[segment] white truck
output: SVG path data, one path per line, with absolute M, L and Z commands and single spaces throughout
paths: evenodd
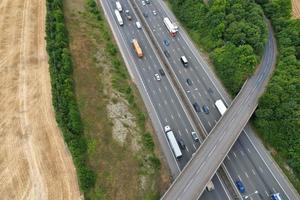
M 119 11 L 117 10 L 114 11 L 118 21 L 118 22 L 121 27 L 124 23 L 123 22 L 123 20 L 121 16 Z
M 169 126 L 165 126 L 165 128 L 164 129 L 167 136 L 169 142 L 171 146 L 173 152 L 176 158 L 178 159 L 182 157 L 182 153 L 175 137 L 173 131 L 172 132 Z
M 163 21 L 169 32 L 171 36 L 175 37 L 177 32 L 178 32 L 178 26 L 175 24 L 171 22 L 169 18 L 165 17 L 163 20 Z
M 216 106 L 221 115 L 224 115 L 225 111 L 226 113 L 227 108 L 224 103 L 220 98 L 219 101 L 218 99 L 215 103 L 215 107 Z
M 209 181 L 207 184 L 206 188 L 207 192 L 208 190 L 209 192 L 214 190 L 215 189 L 214 185 L 212 181 Z
M 118 1 L 116 1 L 116 7 L 119 12 L 122 12 L 122 7 L 120 2 Z

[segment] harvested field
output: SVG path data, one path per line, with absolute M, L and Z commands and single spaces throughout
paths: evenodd
M 299 19 L 300 17 L 300 0 L 292 0 L 292 8 L 293 14 L 292 12 L 293 17 Z
M 23 199 L 37 200 L 50 199 L 56 200 L 63 199 L 68 199 L 73 200 L 80 199 L 80 195 L 76 173 L 73 163 L 62 137 L 56 122 L 51 99 L 51 88 L 49 75 L 45 39 L 45 9 L 46 0 L 0 0 L 0 29 L 1 30 L 0 41 L 0 106 L 0 192 L 1 199 L 14 199 L 18 200 Z

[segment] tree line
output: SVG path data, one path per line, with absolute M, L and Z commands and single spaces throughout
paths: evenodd
M 266 14 L 271 20 L 278 43 L 278 51 L 277 63 L 274 75 L 273 75 L 265 93 L 260 100 L 258 108 L 255 113 L 254 119 L 255 125 L 264 139 L 274 148 L 276 149 L 280 156 L 284 158 L 286 162 L 293 170 L 298 178 L 300 178 L 300 20 L 291 19 L 291 0 L 273 0 L 275 1 L 260 0 L 256 1 L 261 4 Z
M 209 52 L 217 73 L 230 93 L 234 95 L 238 92 L 244 82 L 253 72 L 263 51 L 267 35 L 267 28 L 264 22 L 262 9 L 253 0 L 214 0 L 205 5 L 202 1 L 194 0 L 169 0 L 173 10 L 179 19 L 189 31 L 194 40 L 199 43 L 205 50 Z
M 88 192 L 90 188 L 94 186 L 96 178 L 95 174 L 87 164 L 86 160 L 87 148 L 87 141 L 83 134 L 83 125 L 76 100 L 73 77 L 72 78 L 73 69 L 72 60 L 69 49 L 69 43 L 67 30 L 64 23 L 63 4 L 63 0 L 47 0 L 46 31 L 47 51 L 50 59 L 48 60 L 51 79 L 52 93 L 52 100 L 55 111 L 56 120 L 63 134 L 66 143 L 70 152 L 71 152 L 78 176 L 80 188 L 84 193 Z

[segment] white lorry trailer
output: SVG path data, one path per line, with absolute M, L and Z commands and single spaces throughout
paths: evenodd
M 123 22 L 123 20 L 121 16 L 119 11 L 117 10 L 114 11 L 118 21 L 118 22 L 121 27 L 124 23 Z

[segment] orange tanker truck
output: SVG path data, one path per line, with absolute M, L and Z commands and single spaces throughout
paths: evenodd
M 137 40 L 138 39 L 133 39 L 132 42 L 133 47 L 139 58 L 140 56 L 140 58 L 143 57 L 143 53 L 141 48 Z

